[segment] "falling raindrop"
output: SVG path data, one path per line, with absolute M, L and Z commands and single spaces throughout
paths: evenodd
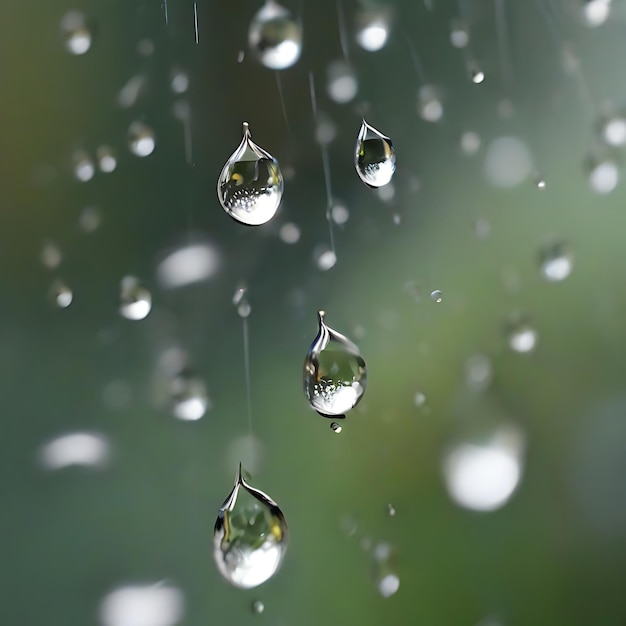
M 240 465 L 233 489 L 221 507 L 214 527 L 214 556 L 218 569 L 224 578 L 235 587 L 246 589 L 257 587 L 271 578 L 279 570 L 287 548 L 287 525 L 283 514 L 277 504 L 267 495 L 249 485 L 242 475 L 242 470 Z
M 66 308 L 73 302 L 73 292 L 66 284 L 59 280 L 55 280 L 50 289 L 50 296 L 52 303 L 60 308 Z
M 76 178 L 82 182 L 86 182 L 92 179 L 95 173 L 95 166 L 93 161 L 87 152 L 81 150 L 74 153 L 73 158 L 73 171 Z
M 136 277 L 131 276 L 127 276 L 122 279 L 120 289 L 120 303 L 119 310 L 121 315 L 128 320 L 142 320 L 150 313 L 152 306 L 152 299 L 150 291 L 141 285 Z
M 380 50 L 387 44 L 390 32 L 390 21 L 389 17 L 385 12 L 379 11 L 365 11 L 357 16 L 357 21 L 356 40 L 359 46 L 365 50 L 372 52 Z
M 339 104 L 345 104 L 353 100 L 358 91 L 358 81 L 355 73 L 351 67 L 343 61 L 335 61 L 330 64 L 327 69 L 327 92 L 330 98 L 335 102 Z
M 464 48 L 468 45 L 470 37 L 469 29 L 467 25 L 464 21 L 457 19 L 452 21 L 450 33 L 450 42 L 452 46 L 459 49 Z
M 202 418 L 212 406 L 207 394 L 206 386 L 203 380 L 199 377 L 187 370 L 183 370 L 173 377 L 170 384 L 170 389 L 172 404 L 172 410 L 174 417 L 183 421 L 196 421 Z
M 243 122 L 243 139 L 238 147 L 225 164 L 219 176 L 217 190 L 219 201 L 226 212 L 235 220 L 246 225 L 261 225 L 269 221 L 275 214 L 281 202 L 284 186 L 284 180 L 277 160 L 252 141 L 248 123 Z
M 263 602 L 259 600 L 255 600 L 252 604 L 252 609 L 253 613 L 257 614 L 261 614 L 263 613 L 265 608 Z
M 444 113 L 443 104 L 438 89 L 432 86 L 426 85 L 421 87 L 418 93 L 417 106 L 418 113 L 423 120 L 432 123 L 440 121 L 442 118 Z
M 302 34 L 300 26 L 289 11 L 274 0 L 268 0 L 264 5 L 253 17 L 249 28 L 248 37 L 249 46 L 257 58 L 265 67 L 275 70 L 280 70 L 288 68 L 295 64 L 300 57 L 302 46 Z
M 305 357 L 303 376 L 304 393 L 312 408 L 325 417 L 345 417 L 345 413 L 356 406 L 363 396 L 367 382 L 367 371 L 366 366 L 357 346 L 344 336 L 324 324 L 324 311 L 318 311 L 319 330 Z
M 66 48 L 72 55 L 82 55 L 90 50 L 92 42 L 92 34 L 87 22 L 85 15 L 81 12 L 76 10 L 71 10 L 64 15 L 60 22 L 60 27 Z
M 547 281 L 554 282 L 562 281 L 570 275 L 573 267 L 573 254 L 570 248 L 563 241 L 546 246 L 541 250 L 540 259 L 541 274 Z
M 113 151 L 110 147 L 106 146 L 102 146 L 97 149 L 96 155 L 99 167 L 101 172 L 106 173 L 110 173 L 114 171 L 117 165 L 117 161 Z
M 536 345 L 538 338 L 537 332 L 526 316 L 520 315 L 516 315 L 510 318 L 506 326 L 507 341 L 510 348 L 514 351 L 520 353 L 528 353 L 533 351 Z
M 155 135 L 153 129 L 141 122 L 136 121 L 131 123 L 128 133 L 129 147 L 132 153 L 139 157 L 145 157 L 153 153 L 156 145 Z
M 370 187 L 380 187 L 390 182 L 396 169 L 396 155 L 390 139 L 371 126 L 363 119 L 356 143 L 355 148 L 354 160 L 357 173 L 363 182 Z
M 332 422 L 330 425 L 331 430 L 336 434 L 340 434 L 342 431 L 342 427 L 339 423 L 335 422 Z
M 431 299 L 436 303 L 441 303 L 443 300 L 443 292 L 440 290 L 435 290 L 431 292 Z

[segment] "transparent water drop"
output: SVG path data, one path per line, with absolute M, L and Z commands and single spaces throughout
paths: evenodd
M 60 27 L 66 48 L 72 55 L 82 55 L 90 50 L 92 43 L 92 34 L 84 14 L 77 10 L 71 10 L 64 15 L 60 22 Z
M 442 119 L 444 112 L 443 104 L 438 89 L 432 86 L 427 85 L 420 88 L 418 93 L 417 106 L 418 113 L 423 120 L 432 123 L 440 121 Z
M 137 75 L 130 78 L 121 89 L 117 97 L 117 101 L 120 106 L 124 108 L 129 108 L 135 104 L 147 81 L 147 77 L 144 75 Z
M 81 212 L 78 219 L 79 227 L 84 233 L 93 233 L 100 225 L 102 220 L 100 212 L 96 207 L 85 207 Z
M 466 47 L 469 43 L 470 37 L 469 26 L 462 20 L 456 19 L 452 21 L 450 33 L 450 42 L 453 47 L 461 49 Z
M 394 506 L 390 503 L 388 503 L 387 507 L 388 515 L 392 517 L 396 515 L 396 510 Z
M 581 9 L 581 17 L 584 24 L 589 27 L 596 27 L 605 23 L 610 16 L 612 0 L 584 0 Z
M 476 65 L 472 64 L 469 71 L 470 77 L 474 84 L 479 84 L 483 83 L 485 79 L 485 75 L 483 71 Z
M 199 377 L 187 369 L 183 369 L 177 375 L 173 377 L 170 383 L 170 390 L 172 405 L 173 416 L 182 421 L 196 421 L 202 418 L 212 407 L 211 401 L 209 399 L 204 381 Z
M 214 558 L 219 571 L 226 580 L 235 587 L 246 589 L 257 587 L 267 581 L 279 570 L 287 549 L 288 537 L 286 520 L 278 505 L 265 493 L 252 487 L 242 476 L 242 469 L 240 464 L 233 489 L 221 507 L 214 527 Z
M 285 243 L 290 244 L 294 244 L 298 242 L 301 236 L 300 229 L 297 225 L 291 222 L 287 222 L 281 226 L 279 233 L 280 239 Z
M 252 609 L 253 613 L 257 614 L 261 614 L 263 613 L 265 608 L 263 602 L 259 600 L 255 600 L 252 604 Z
M 303 376 L 304 393 L 312 408 L 325 417 L 345 417 L 345 413 L 355 407 L 364 395 L 367 382 L 367 371 L 365 362 L 360 353 L 358 347 L 347 338 L 326 325 L 324 319 L 325 315 L 324 311 L 318 311 L 319 330 L 305 357 Z
M 254 226 L 267 223 L 275 214 L 280 204 L 284 188 L 284 180 L 277 160 L 252 141 L 248 123 L 243 122 L 243 137 L 241 143 L 225 164 L 219 176 L 217 190 L 219 201 L 226 212 L 234 219 L 242 224 Z
M 520 353 L 528 353 L 533 351 L 536 345 L 538 338 L 537 332 L 525 315 L 516 315 L 509 320 L 506 326 L 507 341 L 510 348 L 514 351 Z
M 41 447 L 38 453 L 39 462 L 46 470 L 57 470 L 73 466 L 101 468 L 107 465 L 110 453 L 110 443 L 107 437 L 99 433 L 81 432 L 75 432 L 59 436 L 49 441 Z
M 97 150 L 96 155 L 98 166 L 101 172 L 105 173 L 109 173 L 113 172 L 116 168 L 117 164 L 117 160 L 113 151 L 110 147 L 106 146 L 100 146 Z
M 156 146 L 156 140 L 154 130 L 147 125 L 139 121 L 131 122 L 128 132 L 129 147 L 132 153 L 139 157 L 146 157 L 153 153 Z
M 326 114 L 324 112 L 318 111 L 316 120 L 315 139 L 321 145 L 329 145 L 336 138 L 337 132 L 337 127 L 333 120 Z
M 573 254 L 568 245 L 563 242 L 558 242 L 544 246 L 540 253 L 540 261 L 541 273 L 544 278 L 551 282 L 558 282 L 563 280 L 570 275 L 573 267 Z
M 152 297 L 150 291 L 141 285 L 138 279 L 132 276 L 127 276 L 122 279 L 120 287 L 120 301 L 119 310 L 121 315 L 129 320 L 142 320 L 150 313 L 152 306 Z
M 340 434 L 342 431 L 342 427 L 339 423 L 335 422 L 332 422 L 330 425 L 331 430 L 336 434 Z
M 337 261 L 337 257 L 334 251 L 323 246 L 324 247 L 318 248 L 314 251 L 314 256 L 315 262 L 318 268 L 322 271 L 327 271 L 333 268 Z
M 358 80 L 354 71 L 348 64 L 343 61 L 334 61 L 327 67 L 327 92 L 330 98 L 335 102 L 339 104 L 345 104 L 353 100 L 358 92 Z
M 387 598 L 398 592 L 400 585 L 400 580 L 394 567 L 395 553 L 391 545 L 385 542 L 380 542 L 374 546 L 372 553 L 373 561 L 373 578 L 376 589 L 383 598 Z
M 588 160 L 588 167 L 589 171 L 588 176 L 589 183 L 593 191 L 600 194 L 608 194 L 615 190 L 619 182 L 620 175 L 618 163 L 612 158 L 608 156 L 602 156 L 598 157 L 593 157 Z
M 66 308 L 73 302 L 73 292 L 62 280 L 55 280 L 51 286 L 50 291 L 50 298 L 53 304 L 61 308 Z
M 362 11 L 357 17 L 356 41 L 362 49 L 372 52 L 380 50 L 385 47 L 388 41 L 390 33 L 390 21 L 389 16 L 385 11 Z
M 95 173 L 95 165 L 89 154 L 84 151 L 80 150 L 75 152 L 72 158 L 73 164 L 73 171 L 76 178 L 77 179 L 82 182 L 86 182 L 92 179 Z
M 236 291 L 233 297 L 233 303 L 237 310 L 238 315 L 242 318 L 247 318 L 251 313 L 251 306 L 247 298 L 247 289 L 244 287 L 239 287 Z
M 248 37 L 249 46 L 259 61 L 269 69 L 280 70 L 288 68 L 295 64 L 300 57 L 302 48 L 302 32 L 299 23 L 294 20 L 290 11 L 273 0 L 268 0 L 264 5 L 253 17 L 249 28 Z
M 441 303 L 443 300 L 443 292 L 440 290 L 435 290 L 431 292 L 431 299 L 436 303 Z
M 536 176 L 535 179 L 535 185 L 538 189 L 543 190 L 546 188 L 547 184 L 545 179 L 541 176 Z
M 165 584 L 165 581 L 160 581 L 154 584 L 129 585 L 113 590 L 103 599 L 99 611 L 100 622 L 102 626 L 173 626 L 183 620 L 185 609 L 185 602 L 184 595 L 178 588 Z
M 240 50 L 238 53 L 237 58 L 237 63 L 241 64 L 244 61 L 245 57 L 245 52 L 244 50 Z
M 355 146 L 354 161 L 357 174 L 366 185 L 376 188 L 388 184 L 391 180 L 396 168 L 396 155 L 390 139 L 371 126 L 363 119 Z

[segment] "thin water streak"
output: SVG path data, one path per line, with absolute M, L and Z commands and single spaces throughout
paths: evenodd
M 285 122 L 286 123 L 287 131 L 290 132 L 290 127 L 285 103 L 281 77 L 279 71 L 275 71 L 276 81 L 278 91 L 281 103 L 282 111 Z
M 343 0 L 336 0 L 337 15 L 339 34 L 340 44 L 343 56 L 345 61 L 350 64 L 349 50 L 346 31 L 345 18 L 343 7 Z
M 416 49 L 408 33 L 403 26 L 402 32 L 408 47 L 411 59 L 413 65 L 418 78 L 420 82 L 424 84 L 427 82 L 426 77 L 423 66 Z
M 167 0 L 164 0 L 163 7 L 164 5 L 164 10 L 165 24 L 167 28 L 169 22 L 168 17 L 168 5 Z
M 199 43 L 198 24 L 197 2 L 194 2 L 194 21 L 195 39 L 195 43 L 198 44 Z
M 247 402 L 248 426 L 249 433 L 251 440 L 253 435 L 252 424 L 252 414 L 251 391 L 250 361 L 249 348 L 249 337 L 248 318 L 244 317 L 242 320 L 244 352 L 244 358 L 245 378 Z

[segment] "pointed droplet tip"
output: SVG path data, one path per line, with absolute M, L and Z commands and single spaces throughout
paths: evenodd
M 245 121 L 242 124 L 242 129 L 243 133 L 245 136 L 249 136 L 250 134 L 249 122 Z
M 242 463 L 240 460 L 237 473 L 236 480 L 236 484 L 242 484 L 243 480 L 243 470 Z
M 324 310 L 318 310 L 318 321 L 321 323 L 323 323 L 325 315 L 326 314 Z

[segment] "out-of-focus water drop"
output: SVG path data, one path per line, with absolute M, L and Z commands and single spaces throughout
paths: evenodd
M 109 173 L 113 172 L 116 168 L 117 164 L 117 160 L 113 151 L 110 147 L 106 146 L 100 146 L 97 150 L 96 155 L 98 166 L 101 172 L 105 173 Z
M 139 157 L 146 157 L 153 153 L 156 146 L 156 141 L 155 134 L 152 128 L 142 122 L 136 121 L 129 126 L 128 134 L 129 146 L 132 153 Z
M 150 291 L 141 285 L 138 279 L 132 276 L 127 276 L 122 279 L 120 287 L 120 300 L 119 309 L 120 313 L 125 319 L 138 321 L 145 318 L 150 313 L 152 306 L 152 297 Z
M 334 61 L 327 67 L 327 92 L 330 98 L 335 102 L 341 104 L 345 104 L 353 100 L 358 92 L 358 80 L 354 71 L 348 64 L 343 61 Z
M 57 268 L 60 264 L 62 260 L 62 253 L 60 249 L 55 243 L 47 242 L 43 247 L 41 253 L 41 259 L 42 263 L 45 267 L 49 269 L 53 269 Z
M 252 604 L 252 609 L 253 613 L 258 614 L 262 614 L 264 611 L 265 607 L 263 602 L 259 600 L 255 600 Z
M 336 434 L 340 434 L 342 431 L 342 427 L 339 423 L 335 422 L 332 422 L 330 425 L 331 430 Z
M 394 551 L 390 544 L 384 542 L 380 542 L 374 546 L 372 551 L 373 565 L 373 579 L 377 592 L 384 598 L 388 598 L 398 592 L 400 585 L 400 580 L 394 566 Z
M 234 219 L 243 224 L 253 226 L 267 223 L 275 214 L 280 204 L 284 188 L 284 180 L 278 163 L 275 158 L 252 141 L 248 123 L 243 123 L 243 137 L 241 143 L 225 164 L 219 176 L 217 190 L 219 201 L 226 212 Z
M 300 57 L 302 48 L 302 33 L 300 25 L 293 17 L 290 11 L 273 0 L 268 0 L 264 5 L 254 16 L 250 24 L 248 35 L 249 46 L 257 58 L 265 67 L 275 70 L 280 70 L 288 68 L 295 64 Z
M 303 372 L 303 381 L 304 393 L 312 408 L 325 417 L 345 417 L 345 413 L 355 407 L 364 395 L 367 382 L 367 368 L 357 346 L 346 337 L 336 332 L 325 324 L 323 311 L 318 311 L 319 330 L 305 357 Z
M 92 34 L 85 16 L 81 11 L 75 10 L 71 10 L 64 15 L 60 22 L 60 28 L 64 41 L 66 49 L 73 55 L 82 55 L 90 50 L 92 43 Z
M 200 377 L 184 369 L 172 378 L 170 384 L 170 388 L 173 416 L 182 421 L 196 421 L 202 418 L 212 406 L 211 402 L 208 396 L 205 383 Z
M 332 250 L 327 248 L 326 246 L 315 248 L 314 253 L 314 258 L 317 268 L 322 271 L 327 271 L 333 268 L 337 262 L 337 258 L 336 253 Z
M 484 165 L 486 177 L 489 183 L 499 188 L 512 188 L 522 183 L 532 172 L 532 156 L 526 144 L 520 138 L 504 136 L 494 139 L 488 146 Z
M 442 466 L 444 479 L 449 495 L 456 504 L 465 508 L 478 511 L 493 511 L 505 505 L 518 487 L 522 474 L 522 458 L 524 439 L 520 430 L 516 426 L 505 424 L 495 429 L 453 444 L 444 452 Z
M 415 394 L 414 399 L 414 403 L 417 408 L 421 408 L 425 406 L 426 402 L 426 395 L 421 391 L 417 391 Z
M 600 135 L 603 141 L 610 146 L 620 148 L 626 146 L 626 113 L 623 109 L 615 110 L 612 106 L 601 118 L 599 124 L 599 129 Z
M 207 243 L 195 243 L 176 250 L 167 255 L 157 266 L 157 277 L 161 285 L 166 288 L 178 288 L 206 280 L 216 273 L 220 263 L 220 257 L 217 250 Z
M 73 302 L 73 291 L 62 281 L 57 279 L 53 282 L 49 293 L 52 303 L 60 308 L 66 308 Z
M 535 185 L 539 190 L 543 190 L 546 188 L 547 184 L 545 179 L 541 176 L 537 175 L 535 178 Z
M 443 118 L 444 110 L 442 100 L 438 89 L 429 85 L 422 86 L 418 92 L 417 105 L 417 111 L 421 118 L 425 121 L 434 123 L 439 121 Z
M 466 131 L 461 135 L 460 142 L 460 146 L 462 153 L 468 156 L 471 156 L 477 153 L 480 148 L 481 144 L 481 139 L 479 134 L 475 132 L 471 131 Z
M 220 573 L 234 587 L 246 589 L 257 587 L 271 578 L 280 568 L 287 549 L 288 537 L 286 520 L 278 505 L 265 493 L 252 487 L 242 476 L 242 470 L 240 465 L 233 489 L 221 507 L 214 527 L 214 558 Z
M 96 207 L 88 206 L 83 209 L 80 214 L 78 220 L 79 228 L 85 233 L 91 233 L 98 229 L 102 220 L 100 212 Z
M 454 19 L 452 22 L 450 32 L 450 42 L 453 47 L 461 49 L 466 47 L 469 43 L 470 35 L 469 28 L 465 21 L 458 19 Z
M 103 600 L 100 607 L 100 621 L 103 626 L 174 626 L 182 619 L 184 612 L 184 597 L 180 589 L 161 583 L 157 583 L 153 585 L 136 585 L 121 587 L 110 592 Z
M 247 289 L 244 287 L 239 287 L 236 291 L 233 297 L 233 305 L 236 307 L 239 317 L 243 318 L 247 318 L 251 313 L 251 306 L 248 300 L 247 295 Z
M 521 315 L 515 315 L 510 318 L 506 325 L 505 330 L 509 347 L 514 351 L 520 353 L 527 353 L 531 352 L 535 349 L 538 338 L 537 332 L 527 316 Z
M 189 86 L 189 77 L 187 73 L 181 69 L 176 68 L 172 72 L 171 76 L 170 85 L 172 92 L 176 94 L 180 94 L 184 93 L 188 90 Z
M 146 75 L 137 75 L 130 78 L 121 89 L 117 97 L 117 101 L 120 106 L 124 108 L 129 108 L 135 104 L 147 81 Z
M 56 437 L 41 447 L 38 454 L 39 461 L 43 468 L 50 470 L 58 470 L 69 466 L 100 467 L 105 466 L 109 458 L 110 446 L 108 439 L 103 435 L 95 433 L 77 432 Z
M 390 33 L 390 19 L 387 11 L 363 11 L 357 15 L 356 41 L 362 49 L 372 52 L 380 50 L 387 44 Z
M 574 257 L 572 251 L 566 243 L 562 242 L 558 242 L 544 246 L 540 253 L 540 262 L 541 274 L 547 281 L 554 282 L 562 281 L 570 275 L 572 270 Z
M 390 503 L 388 503 L 387 507 L 387 511 L 389 515 L 389 516 L 394 517 L 396 514 L 397 513 L 395 507 Z
M 396 155 L 390 138 L 382 134 L 363 119 L 361 127 L 356 142 L 354 156 L 355 169 L 361 180 L 368 186 L 377 188 L 387 184 L 391 181 L 396 168 Z
M 492 379 L 492 368 L 491 361 L 486 355 L 480 354 L 473 354 L 467 361 L 465 365 L 465 379 L 467 387 L 471 390 L 476 391 L 482 391 L 488 387 Z
M 331 209 L 331 216 L 334 222 L 338 225 L 343 225 L 348 221 L 349 217 L 349 210 L 342 204 L 335 202 Z
M 90 155 L 86 151 L 80 150 L 75 152 L 72 159 L 73 163 L 73 171 L 76 178 L 77 179 L 82 182 L 86 182 L 92 179 L 96 170 L 95 165 Z
M 154 42 L 149 38 L 145 38 L 138 41 L 137 46 L 137 51 L 139 55 L 143 57 L 147 57 L 151 56 L 154 52 L 155 48 Z
M 590 27 L 596 27 L 605 23 L 610 16 L 612 5 L 612 0 L 584 0 L 581 9 L 581 17 L 584 24 Z
M 613 158 L 607 156 L 597 158 L 593 157 L 588 160 L 588 179 L 592 190 L 600 194 L 608 194 L 615 190 L 619 182 L 620 174 L 617 162 Z
M 280 239 L 285 243 L 290 244 L 294 244 L 298 242 L 301 236 L 300 229 L 297 225 L 291 222 L 287 222 L 281 226 L 279 233 Z
M 431 292 L 431 299 L 436 303 L 441 303 L 443 300 L 443 292 L 440 290 L 435 290 Z
M 476 65 L 472 64 L 469 69 L 469 73 L 471 80 L 474 84 L 479 84 L 483 83 L 485 79 L 485 75 L 483 71 Z

